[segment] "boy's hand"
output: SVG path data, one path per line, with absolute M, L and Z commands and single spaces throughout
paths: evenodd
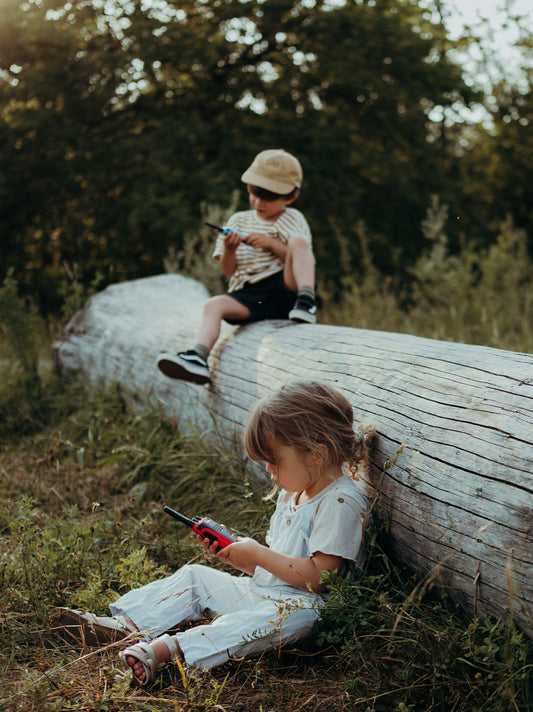
M 224 235 L 224 246 L 227 251 L 234 251 L 242 244 L 243 240 L 239 234 L 234 232 Z
M 246 244 L 251 246 L 255 248 L 267 249 L 271 249 L 272 245 L 273 239 L 272 237 L 261 233 L 250 233 L 246 238 Z

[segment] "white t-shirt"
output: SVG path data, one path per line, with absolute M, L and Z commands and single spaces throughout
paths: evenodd
M 364 564 L 363 535 L 362 526 L 368 506 L 367 502 L 355 483 L 349 476 L 344 475 L 334 481 L 310 500 L 300 505 L 295 503 L 297 494 L 281 491 L 266 537 L 266 543 L 272 550 L 292 556 L 306 558 L 318 552 L 342 557 L 349 566 L 343 568 L 362 568 Z M 254 582 L 260 586 L 280 586 L 285 587 L 289 585 L 261 567 L 257 567 L 253 577 Z
M 311 233 L 308 223 L 301 212 L 288 206 L 275 222 L 262 220 L 255 210 L 250 210 L 238 212 L 231 216 L 226 226 L 238 233 L 245 235 L 255 232 L 279 239 L 283 244 L 287 244 L 291 237 L 298 236 L 304 237 L 311 245 L 312 239 Z M 246 282 L 255 283 L 283 270 L 284 262 L 267 249 L 255 248 L 244 243 L 236 249 L 237 266 L 230 278 L 229 293 L 243 287 Z M 216 259 L 222 255 L 224 247 L 224 235 L 218 234 L 213 255 Z

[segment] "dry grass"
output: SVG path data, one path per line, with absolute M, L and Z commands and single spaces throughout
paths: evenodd
M 154 414 L 141 422 L 120 412 L 121 406 L 111 394 L 70 415 L 58 428 L 51 428 L 0 452 L 2 557 L 4 594 L 0 607 L 0 668 L 3 680 L 0 698 L 1 710 L 204 710 L 289 710 L 348 709 L 345 687 L 332 671 L 337 658 L 323 651 L 285 651 L 258 660 L 235 662 L 198 679 L 188 679 L 186 689 L 176 669 L 168 667 L 158 683 L 146 690 L 131 686 L 130 674 L 119 667 L 116 656 L 120 643 L 99 650 L 81 649 L 78 643 L 63 640 L 52 632 L 55 605 L 72 605 L 81 599 L 93 597 L 102 613 L 106 603 L 97 596 L 120 585 L 117 573 L 108 574 L 118 561 L 143 548 L 150 563 L 168 572 L 175 566 L 204 557 L 187 531 L 161 513 L 162 502 L 181 502 L 185 512 L 228 510 L 228 499 L 236 516 L 241 511 L 242 530 L 257 535 L 269 516 L 261 497 L 262 489 L 246 483 L 240 464 L 228 456 L 225 487 L 213 481 L 222 476 L 219 457 L 189 442 L 189 451 L 183 450 L 180 435 L 157 423 Z M 155 468 L 149 438 L 156 430 L 160 454 L 166 447 L 169 464 Z M 152 471 L 154 497 L 138 486 L 147 469 Z M 101 568 L 104 584 L 93 593 L 84 590 Z M 74 567 L 56 561 L 57 548 L 74 563 Z M 58 580 L 43 590 L 40 575 Z M 85 464 L 80 468 L 78 453 L 83 447 Z M 77 540 L 71 541 L 72 526 L 78 527 Z M 190 488 L 195 475 L 204 485 Z M 166 467 L 173 467 L 173 478 L 167 478 Z M 235 502 L 235 489 L 240 490 L 240 501 Z
M 151 688 L 145 689 L 131 686 L 129 673 L 117 667 L 115 653 L 112 648 L 96 651 L 80 651 L 66 644 L 60 645 L 44 638 L 31 652 L 26 664 L 15 667 L 6 678 L 1 700 L 4 710 L 18 710 L 25 712 L 57 709 L 84 710 L 229 710 L 233 712 L 248 712 L 252 710 L 274 711 L 322 710 L 327 709 L 336 712 L 353 709 L 344 682 L 336 669 L 338 661 L 337 656 L 325 653 L 310 655 L 286 652 L 278 657 L 271 655 L 262 660 L 249 660 L 230 664 L 196 679 L 189 679 L 185 688 L 175 668 L 166 668 L 161 677 Z
M 430 597 L 412 596 L 413 590 L 426 590 L 394 565 L 377 546 L 368 575 L 356 584 L 332 582 L 334 594 L 319 636 L 303 642 L 297 649 L 272 652 L 260 658 L 231 662 L 198 678 L 183 678 L 172 666 L 148 689 L 132 687 L 129 673 L 117 666 L 117 645 L 91 651 L 52 632 L 55 606 L 74 605 L 105 614 L 108 602 L 126 590 L 204 556 L 186 528 L 162 514 L 162 504 L 169 503 L 191 514 L 208 513 L 244 534 L 262 538 L 272 505 L 263 501 L 263 487 L 250 479 L 236 454 L 207 449 L 200 438 L 184 437 L 149 413 L 140 418 L 126 411 L 114 393 L 88 395 L 76 388 L 48 393 L 49 425 L 13 438 L 0 451 L 0 668 L 3 684 L 0 690 L 0 710 L 50 712 L 86 710 L 120 712 L 215 710 L 231 712 L 364 711 L 527 712 L 533 700 L 533 650 L 516 629 L 494 622 L 468 621 Z

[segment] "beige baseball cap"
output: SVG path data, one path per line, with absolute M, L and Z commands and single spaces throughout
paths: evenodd
M 241 176 L 241 180 L 245 183 L 256 186 L 281 195 L 286 195 L 290 193 L 296 188 L 300 188 L 303 176 L 302 168 L 298 160 L 291 154 L 282 149 L 269 149 L 261 152 L 257 155 L 251 165 Z

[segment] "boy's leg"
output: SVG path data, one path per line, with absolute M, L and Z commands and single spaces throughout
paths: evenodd
M 284 269 L 284 280 L 287 287 L 293 291 L 298 292 L 302 287 L 307 286 L 314 290 L 315 278 L 315 260 L 311 245 L 305 238 L 298 237 L 294 237 L 289 240 Z
M 228 295 L 220 295 L 211 298 L 205 303 L 202 321 L 197 334 L 197 343 L 206 347 L 209 352 L 214 345 L 220 333 L 221 323 L 226 317 L 238 321 L 244 321 L 250 317 L 250 310 L 244 305 L 235 299 Z
M 197 336 L 197 342 L 191 350 L 174 354 L 164 353 L 159 356 L 157 362 L 158 367 L 167 377 L 203 384 L 210 382 L 210 374 L 207 362 L 208 356 L 219 335 L 222 320 L 228 318 L 240 321 L 246 320 L 250 315 L 249 308 L 227 295 L 220 295 L 211 298 L 205 303 L 202 319 Z
M 304 238 L 296 237 L 289 240 L 284 270 L 284 281 L 286 286 L 293 291 L 297 292 L 297 298 L 293 308 L 289 313 L 289 318 L 295 321 L 310 323 L 316 323 L 315 285 L 315 258 L 310 244 Z

